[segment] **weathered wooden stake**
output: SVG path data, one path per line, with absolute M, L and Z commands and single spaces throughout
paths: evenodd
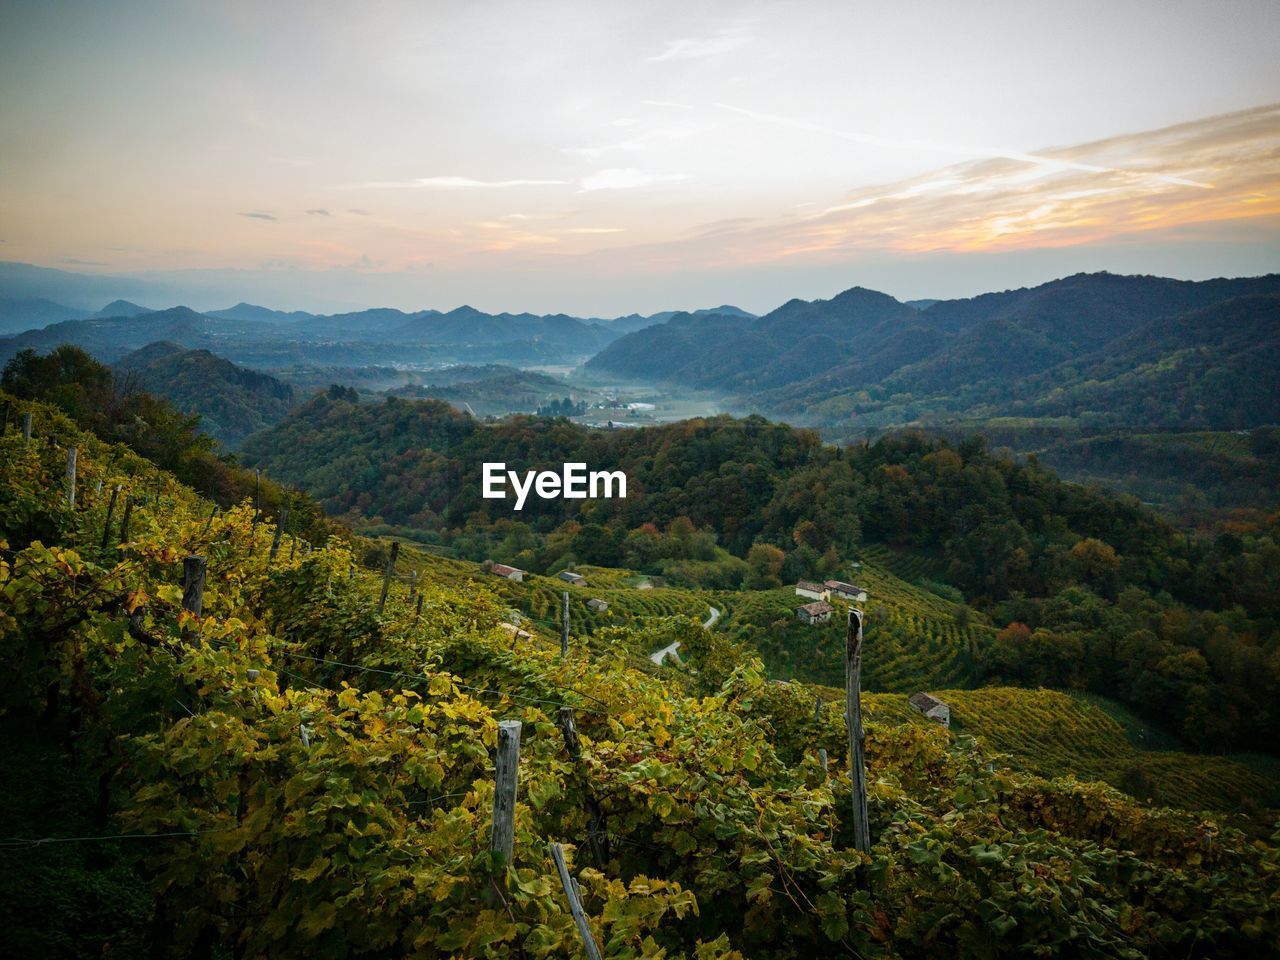
M 423 603 L 423 595 L 419 594 L 416 599 L 416 604 L 414 620 L 414 624 L 416 627 L 420 620 Z
M 77 449 L 74 445 L 67 449 L 66 467 L 67 495 L 69 508 L 74 510 L 75 506 L 76 492 L 77 458 Z
M 183 609 L 191 613 L 198 618 L 202 615 L 203 595 L 206 571 L 206 558 L 202 556 L 191 555 L 184 558 L 184 578 L 182 604 Z M 184 636 L 189 637 L 193 632 L 189 630 L 184 630 Z
M 569 631 L 570 627 L 569 604 L 569 593 L 565 590 L 562 595 L 561 616 L 561 653 L 562 657 L 567 657 L 569 645 Z
M 496 870 L 487 893 L 487 900 L 490 906 L 496 907 L 505 903 L 505 888 L 507 872 L 512 863 L 514 840 L 514 820 L 518 783 L 518 768 L 522 723 L 517 720 L 506 720 L 499 723 L 496 761 L 492 832 L 490 849 L 494 857 Z
M 581 938 L 584 950 L 589 960 L 601 960 L 600 950 L 581 904 L 576 884 L 569 874 L 562 847 L 559 843 L 551 842 L 550 851 L 569 904 L 571 913 Z
M 822 769 L 824 778 L 825 780 L 828 769 L 828 754 L 826 748 L 819 748 L 819 759 Z
M 278 553 L 283 533 L 283 529 L 287 521 L 287 508 L 282 508 L 277 524 L 269 554 L 269 563 L 274 561 Z
M 852 793 L 854 839 L 856 848 L 865 853 L 870 852 L 870 837 L 868 817 L 866 776 L 864 754 L 864 733 L 862 724 L 860 683 L 862 634 L 862 612 L 855 609 L 850 609 L 846 642 L 846 720 L 848 732 L 850 769 Z
M 116 503 L 122 486 L 118 484 L 113 487 L 108 504 L 101 544 L 101 549 L 104 550 L 108 547 L 110 535 L 112 518 Z
M 95 493 L 100 494 L 102 490 L 103 483 L 100 477 L 95 483 Z
M 356 570 L 355 564 L 350 562 L 349 566 L 348 575 L 347 579 L 350 580 L 354 579 Z
M 24 446 L 29 444 L 32 432 L 32 413 L 28 411 L 23 414 L 23 428 Z
M 297 538 L 290 534 L 290 548 L 288 560 L 291 563 L 294 559 L 297 542 Z
M 588 836 L 593 855 L 599 868 L 604 871 L 610 859 L 610 851 L 607 828 L 603 812 L 593 794 L 588 788 L 585 805 L 588 813 Z M 573 707 L 561 706 L 558 712 L 558 723 L 563 735 L 567 752 L 572 762 L 578 764 L 581 760 L 581 743 L 576 728 Z
M 251 527 L 256 528 L 260 514 L 260 468 L 255 468 L 255 482 L 254 505 L 254 515 Z
M 409 597 L 411 600 L 416 596 L 417 569 L 411 571 Z
M 220 511 L 219 507 L 215 505 L 212 510 L 206 522 L 202 535 L 207 534 L 213 521 Z
M 384 572 L 384 578 L 378 606 L 378 614 L 383 612 L 389 591 L 390 582 L 394 572 L 394 568 L 397 560 L 400 545 L 399 541 L 392 541 L 389 557 Z
M 128 534 L 134 499 L 132 495 L 127 495 L 126 498 L 121 527 L 119 543 L 128 543 Z
M 821 718 L 821 712 L 823 704 L 821 696 L 817 696 L 815 700 L 815 704 L 813 716 L 813 722 L 816 724 Z

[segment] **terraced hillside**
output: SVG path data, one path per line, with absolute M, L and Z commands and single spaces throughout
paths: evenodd
M 974 690 L 940 690 L 932 692 L 951 707 L 953 731 L 978 736 L 989 749 L 1008 755 L 1013 766 L 1047 777 L 1070 776 L 1086 780 L 1101 780 L 1158 804 L 1194 809 L 1215 809 L 1254 812 L 1263 806 L 1280 804 L 1280 784 L 1236 761 L 1222 757 L 1189 754 L 1175 750 L 1145 749 L 1132 743 L 1123 725 L 1096 705 L 1058 691 L 993 687 Z
M 632 584 L 643 579 L 629 571 L 585 566 L 577 569 L 587 577 L 587 586 L 576 586 L 559 579 L 525 572 L 520 583 L 487 572 L 481 564 L 441 557 L 403 543 L 401 550 L 398 581 L 404 585 L 415 571 L 420 579 L 461 589 L 492 593 L 511 610 L 520 614 L 525 626 L 530 623 L 558 635 L 562 593 L 569 592 L 571 629 L 574 634 L 592 634 L 605 627 L 640 624 L 667 617 L 706 619 L 708 603 L 723 602 L 724 593 L 669 588 L 639 589 Z M 603 599 L 609 608 L 598 612 L 586 606 L 590 599 Z
M 641 626 L 669 617 L 706 621 L 712 608 L 720 611 L 717 627 L 761 656 L 773 677 L 823 684 L 841 684 L 847 604 L 836 602 L 837 611 L 829 624 L 808 627 L 796 618 L 795 609 L 804 602 L 790 587 L 767 590 L 722 591 L 640 586 L 650 579 L 627 570 L 586 566 L 575 568 L 588 579 L 584 587 L 526 572 L 519 583 L 487 573 L 480 564 L 440 557 L 406 543 L 402 547 L 399 580 L 406 583 L 415 570 L 422 579 L 470 590 L 480 583 L 528 622 L 557 634 L 562 593 L 569 592 L 572 632 L 592 634 L 606 627 Z M 980 614 L 967 608 L 958 615 L 956 605 L 924 589 L 915 587 L 874 564 L 866 563 L 861 577 L 870 594 L 866 608 L 864 679 L 868 690 L 910 692 L 929 687 L 951 687 L 974 683 L 979 648 L 995 630 Z M 609 609 L 597 612 L 586 605 L 591 598 L 604 600 Z
M 931 592 L 910 585 L 869 560 L 861 569 L 867 590 L 864 675 L 868 715 L 878 722 L 931 724 L 905 703 L 910 692 L 931 691 L 951 707 L 954 733 L 978 737 L 986 747 L 1006 756 L 1011 767 L 1041 776 L 1099 780 L 1159 805 L 1253 813 L 1264 806 L 1280 806 L 1280 782 L 1230 758 L 1189 754 L 1173 748 L 1177 741 L 1150 730 L 1137 735 L 1095 702 L 1062 692 L 1009 687 L 959 688 L 972 678 L 974 651 L 994 630 L 979 618 L 963 629 L 957 624 L 954 605 Z M 793 609 L 803 601 L 789 588 L 765 591 L 704 591 L 666 588 L 637 589 L 638 576 L 627 570 L 585 566 L 578 569 L 589 581 L 584 587 L 529 573 L 518 583 L 488 573 L 478 564 L 438 557 L 406 545 L 402 550 L 396 590 L 402 599 L 409 580 L 495 597 L 502 606 L 521 615 L 521 626 L 548 649 L 557 643 L 561 594 L 569 592 L 574 641 L 598 650 L 591 638 L 608 627 L 654 628 L 665 617 L 705 620 L 709 606 L 724 612 L 715 629 L 745 646 L 744 655 L 758 650 L 773 677 L 802 682 L 830 705 L 841 703 L 846 606 L 839 603 L 831 624 L 810 628 L 796 620 Z M 628 660 L 634 667 L 653 672 L 644 657 L 655 642 L 633 637 Z M 597 613 L 585 605 L 593 596 L 607 601 L 609 610 Z M 864 555 L 893 556 L 883 548 Z
M 868 690 L 910 692 L 929 687 L 948 687 L 972 684 L 977 678 L 976 662 L 980 648 L 995 632 L 983 615 L 912 585 L 872 562 L 863 562 L 861 584 L 868 592 L 865 615 L 864 681 Z M 834 685 L 843 683 L 843 653 L 847 604 L 835 602 L 836 611 L 829 624 L 810 626 L 798 621 L 794 610 L 805 601 L 790 588 L 723 594 L 726 612 L 724 627 L 738 639 L 758 650 L 774 676 Z

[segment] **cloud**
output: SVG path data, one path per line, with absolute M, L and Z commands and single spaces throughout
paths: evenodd
M 1155 236 L 1172 237 L 1214 225 L 1239 237 L 1252 228 L 1273 230 L 1280 225 L 1280 103 L 1064 148 L 970 160 L 902 181 L 860 188 L 772 220 L 724 221 L 706 225 L 684 239 L 628 250 L 628 256 L 700 268 L 743 267 L 794 260 L 812 264 L 843 262 L 854 255 L 917 254 L 1067 248 Z
M 348 208 L 346 212 L 354 215 L 363 216 L 372 216 L 371 211 L 358 208 Z
M 657 62 L 699 59 L 723 55 L 738 49 L 749 43 L 753 38 L 739 27 L 723 30 L 710 36 L 694 37 L 685 37 L 667 41 L 663 50 L 657 54 L 646 58 L 647 62 Z
M 277 219 L 273 214 L 265 212 L 241 212 L 237 215 L 244 217 L 269 221 L 276 221 Z
M 677 181 L 687 179 L 685 174 L 655 174 L 633 168 L 613 168 L 599 171 L 583 178 L 579 184 L 580 192 L 590 192 L 602 190 L 621 190 L 641 188 L 660 183 Z
M 568 181 L 552 179 L 518 179 L 489 181 L 457 176 L 433 176 L 401 181 L 379 181 L 354 184 L 358 188 L 414 188 L 440 190 L 506 189 L 515 187 L 565 185 Z
M 85 266 L 107 266 L 108 264 L 100 261 L 79 259 L 77 258 L 63 258 L 61 262 L 68 265 Z
M 711 128 L 705 125 L 682 123 L 681 124 L 653 126 L 642 130 L 638 130 L 625 139 L 591 146 L 564 148 L 564 152 L 589 161 L 596 161 L 609 152 L 626 151 L 663 150 L 671 143 L 689 139 L 704 134 Z
M 331 213 L 326 209 L 322 208 L 315 208 L 304 211 L 309 215 L 329 217 Z
M 625 232 L 626 228 L 618 227 L 581 227 L 577 228 L 569 228 L 560 232 L 568 234 L 612 234 Z
M 537 187 L 574 186 L 575 181 L 560 179 L 517 179 L 488 181 L 456 176 L 436 176 L 403 181 L 370 182 L 351 185 L 357 188 L 400 188 L 448 191 L 495 190 L 525 187 Z M 607 168 L 582 177 L 575 183 L 580 193 L 607 190 L 623 190 L 641 188 L 664 182 L 672 182 L 687 179 L 685 174 L 656 174 L 633 168 Z
M 503 189 L 515 187 L 553 185 L 563 185 L 566 181 L 553 179 L 517 179 L 494 181 L 482 181 L 464 177 L 448 176 L 420 178 L 411 182 L 416 186 L 433 189 Z
M 925 139 L 906 139 L 888 138 L 872 134 L 843 130 L 799 119 L 764 113 L 722 103 L 715 103 L 716 107 L 765 123 L 826 135 L 870 146 L 917 151 L 926 151 L 992 159 L 1000 158 L 1019 161 L 1050 170 L 1076 170 L 1089 173 L 1106 173 L 1119 172 L 1112 168 L 1043 153 L 1035 154 L 995 147 L 964 145 Z M 1212 185 L 1169 173 L 1145 174 L 1170 183 L 1207 189 Z

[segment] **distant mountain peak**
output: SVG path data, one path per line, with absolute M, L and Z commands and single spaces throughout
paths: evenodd
M 694 315 L 709 315 L 714 314 L 724 316 L 734 316 L 746 319 L 756 319 L 757 315 L 736 306 L 729 304 L 723 304 L 716 307 L 700 309 L 693 311 Z
M 232 307 L 221 310 L 209 311 L 207 315 L 216 318 L 251 322 L 280 323 L 303 321 L 314 319 L 315 315 L 304 311 L 281 311 L 242 301 Z
M 830 303 L 869 302 L 873 302 L 877 304 L 883 304 L 889 302 L 898 302 L 895 298 L 888 294 L 861 286 L 854 286 L 843 291 L 830 299 Z
M 109 303 L 92 316 L 99 318 L 133 317 L 155 312 L 153 308 L 145 307 L 124 299 L 118 299 Z

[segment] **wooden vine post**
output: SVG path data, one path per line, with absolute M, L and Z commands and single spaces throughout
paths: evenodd
M 586 954 L 589 960 L 601 960 L 601 954 L 588 920 L 582 907 L 577 885 L 569 874 L 562 847 L 559 843 L 552 842 L 550 846 L 550 851 L 570 907 L 570 911 L 578 930 Z
M 850 609 L 846 645 L 846 719 L 848 731 L 850 772 L 852 791 L 854 838 L 857 849 L 864 853 L 870 853 L 870 844 L 864 747 L 864 733 L 862 724 L 860 680 L 863 633 L 862 611 Z
M 105 551 L 109 544 L 112 519 L 117 500 L 120 492 L 122 488 L 120 484 L 116 484 L 113 488 L 109 500 L 105 518 L 104 527 L 101 544 L 101 549 Z
M 202 615 L 203 601 L 203 594 L 206 572 L 206 558 L 202 556 L 191 555 L 184 558 L 184 575 L 182 605 L 183 609 L 198 618 Z M 183 629 L 184 638 L 189 639 L 194 633 L 189 629 Z
M 134 499 L 132 495 L 127 495 L 126 497 L 120 533 L 120 543 L 127 543 L 129 527 L 134 503 Z
M 74 510 L 76 497 L 77 459 L 78 452 L 76 446 L 70 446 L 67 451 L 66 467 L 67 495 L 69 508 Z
M 23 418 L 23 440 L 24 446 L 28 445 L 30 441 L 32 433 L 32 413 L 29 411 L 24 413 Z
M 513 858 L 514 836 L 514 820 L 518 782 L 518 768 L 522 723 L 516 719 L 499 722 L 496 760 L 492 834 L 490 847 L 494 862 L 494 871 L 486 897 L 490 907 L 498 907 L 506 903 L 505 888 L 507 873 Z
M 272 544 L 269 554 L 269 563 L 274 561 L 278 553 L 282 539 L 284 527 L 286 525 L 288 513 L 287 508 L 282 508 L 273 538 Z
M 610 851 L 607 828 L 604 815 L 596 798 L 588 788 L 585 804 L 588 815 L 588 838 L 596 864 L 601 870 L 605 870 L 610 858 Z M 558 723 L 564 739 L 567 752 L 572 762 L 576 765 L 581 763 L 581 742 L 577 731 L 573 708 L 568 706 L 560 706 L 558 713 Z
M 254 514 L 252 524 L 252 528 L 256 530 L 259 518 L 260 510 L 260 468 L 255 468 Z
M 562 658 L 568 656 L 570 623 L 569 604 L 569 595 L 568 591 L 564 591 L 562 595 L 561 614 L 561 654 Z
M 383 582 L 378 607 L 378 613 L 382 615 L 388 595 L 391 579 L 393 575 L 398 556 L 400 545 L 399 541 L 392 541 L 388 560 L 385 568 Z

